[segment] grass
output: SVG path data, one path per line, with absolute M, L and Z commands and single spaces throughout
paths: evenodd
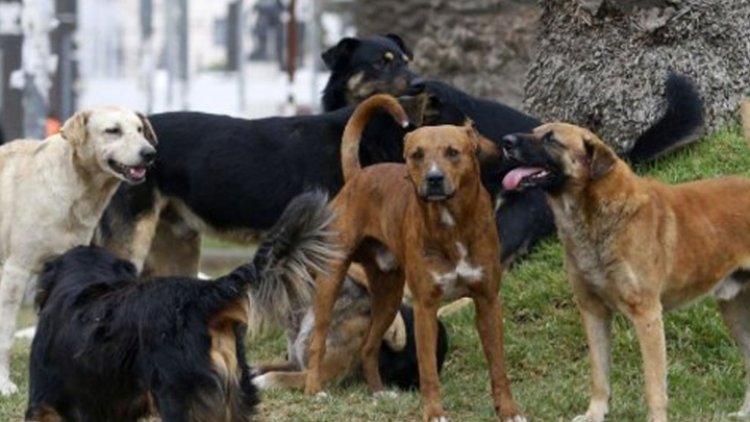
M 583 331 L 562 267 L 561 246 L 555 239 L 542 245 L 528 258 L 509 272 L 503 282 L 502 294 L 506 325 L 506 357 L 515 397 L 527 414 L 535 421 L 555 421 L 568 420 L 585 410 L 588 398 L 589 368 Z M 669 416 L 672 421 L 718 421 L 729 420 L 725 415 L 741 406 L 744 389 L 744 372 L 740 354 L 723 326 L 714 301 L 709 299 L 670 314 L 665 318 L 669 363 Z M 422 416 L 418 393 L 404 393 L 394 400 L 373 400 L 362 381 L 352 380 L 328 389 L 331 398 L 318 402 L 298 392 L 272 391 L 264 393 L 261 414 L 266 421 L 373 421 L 418 420 Z M 473 323 L 473 311 L 470 307 L 445 319 L 451 340 L 451 350 L 442 375 L 444 405 L 455 421 L 494 421 L 486 366 Z M 685 181 L 725 174 L 750 175 L 750 153 L 737 127 L 713 135 L 703 143 L 638 169 L 642 173 L 672 182 Z M 633 330 L 624 318 L 617 317 L 614 325 L 613 396 L 609 421 L 644 421 L 646 417 L 640 354 Z M 21 392 L 9 398 L 0 398 L 0 421 L 21 420 L 27 392 L 26 381 L 28 342 L 16 345 L 13 357 L 13 378 L 20 381 Z M 249 342 L 249 359 L 256 362 L 281 358 L 285 352 L 285 344 L 280 333 L 270 333 Z

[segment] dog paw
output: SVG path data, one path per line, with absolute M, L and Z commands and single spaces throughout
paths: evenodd
M 383 391 L 378 391 L 374 393 L 373 392 L 373 397 L 377 399 L 393 399 L 398 398 L 398 394 L 396 391 L 390 390 L 381 390 Z
M 319 391 L 321 392 L 316 393 L 314 397 L 314 400 L 319 402 L 328 400 L 329 398 L 330 400 L 330 396 L 327 392 L 323 391 Z
M 267 375 L 259 375 L 252 378 L 252 382 L 254 386 L 261 390 L 265 390 L 270 388 L 274 385 L 273 384 L 270 379 Z
M 7 379 L 0 381 L 0 395 L 4 396 L 8 396 L 14 394 L 18 391 L 18 387 L 12 382 L 8 379 Z
M 430 419 L 430 422 L 451 422 L 451 421 L 448 417 L 444 416 L 439 416 L 441 417 L 434 417 Z
M 516 415 L 505 419 L 505 422 L 527 422 L 527 420 L 525 416 L 521 415 Z

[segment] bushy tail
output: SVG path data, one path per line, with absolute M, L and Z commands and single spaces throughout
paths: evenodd
M 637 139 L 633 148 L 627 156 L 634 163 L 646 161 L 662 156 L 678 148 L 697 141 L 701 134 L 704 122 L 704 114 L 703 103 L 696 88 L 690 79 L 685 76 L 670 72 L 665 83 L 665 92 L 667 109 L 663 116 Z
M 314 274 L 325 271 L 328 262 L 336 256 L 330 225 L 334 216 L 327 208 L 327 194 L 320 192 L 310 192 L 299 195 L 291 201 L 279 219 L 258 247 L 252 262 L 244 265 L 216 281 L 219 285 L 215 292 L 223 292 L 228 296 L 234 293 L 236 298 L 248 291 L 250 299 L 250 326 L 266 321 L 282 324 L 296 312 L 310 305 L 314 295 Z
M 367 124 L 375 112 L 383 110 L 390 114 L 398 124 L 404 127 L 409 126 L 409 120 L 403 108 L 396 98 L 392 96 L 384 94 L 379 94 L 371 97 L 362 102 L 355 110 L 347 123 L 343 134 L 341 148 L 341 159 L 344 182 L 348 180 L 362 168 L 359 159 L 359 145 L 362 134 Z

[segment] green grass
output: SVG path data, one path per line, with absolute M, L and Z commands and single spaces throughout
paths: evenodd
M 564 421 L 585 410 L 588 398 L 589 370 L 584 336 L 562 266 L 560 242 L 552 240 L 543 244 L 526 260 L 511 270 L 503 281 L 502 295 L 506 322 L 506 354 L 514 395 L 527 414 L 535 421 Z M 715 421 L 730 420 L 723 415 L 740 407 L 744 390 L 744 373 L 740 355 L 724 328 L 713 300 L 708 299 L 666 316 L 666 329 L 669 363 L 669 413 L 671 421 Z M 266 421 L 386 421 L 418 420 L 422 417 L 418 393 L 402 393 L 394 400 L 373 400 L 362 381 L 353 380 L 328 389 L 331 398 L 319 402 L 299 392 L 275 391 L 264 393 L 261 414 Z M 450 415 L 457 421 L 477 421 L 494 420 L 486 366 L 473 323 L 473 309 L 470 307 L 445 319 L 451 340 L 451 350 L 442 375 L 444 404 Z M 750 177 L 750 154 L 736 127 L 713 135 L 703 143 L 662 160 L 639 168 L 639 172 L 671 182 L 685 181 L 725 174 L 741 174 Z M 640 354 L 633 330 L 624 318 L 618 317 L 614 323 L 613 396 L 609 421 L 639 421 L 646 417 Z M 21 419 L 28 386 L 23 376 L 26 372 L 28 344 L 18 344 L 15 350 L 13 362 L 14 380 L 21 380 L 22 393 L 0 400 L 0 421 Z M 279 333 L 273 332 L 251 341 L 248 353 L 251 361 L 267 361 L 284 357 L 285 344 Z

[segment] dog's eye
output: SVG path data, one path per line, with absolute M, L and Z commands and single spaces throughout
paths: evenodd
M 138 134 L 139 133 L 142 133 L 143 132 L 143 128 L 139 126 L 137 129 Z
M 459 156 L 460 152 L 456 149 L 452 147 L 448 147 L 446 151 L 446 156 L 450 158 L 455 158 Z
M 105 133 L 114 135 L 118 135 L 121 134 L 121 129 L 118 127 L 113 127 L 111 128 L 107 128 L 105 129 Z
M 548 132 L 542 139 L 542 142 L 546 144 L 551 144 L 556 143 L 556 140 L 555 140 L 553 135 L 552 132 Z
M 423 150 L 419 149 L 418 149 L 410 155 L 410 159 L 415 161 L 419 161 L 423 159 L 424 158 L 424 154 Z

